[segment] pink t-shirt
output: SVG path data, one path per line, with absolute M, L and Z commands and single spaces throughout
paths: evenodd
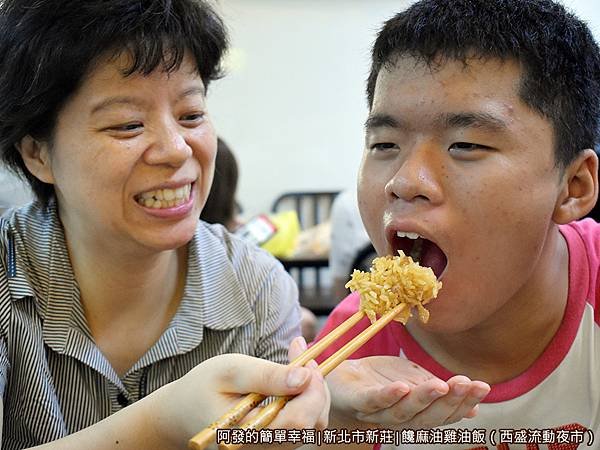
M 551 435 L 550 430 L 568 429 L 591 430 L 583 433 L 584 442 L 588 442 L 592 435 L 600 439 L 600 337 L 599 271 L 600 267 L 600 224 L 589 219 L 559 227 L 566 240 L 569 252 L 569 287 L 567 305 L 561 325 L 543 353 L 525 372 L 510 380 L 493 385 L 490 393 L 481 405 L 477 417 L 439 428 L 450 436 L 455 434 L 452 430 L 479 429 L 487 432 L 486 445 L 465 445 L 436 442 L 435 448 L 493 448 L 500 435 L 509 436 L 511 432 L 505 430 L 526 430 L 530 434 Z M 392 322 L 350 357 L 354 359 L 374 355 L 390 355 L 404 357 L 420 365 L 442 379 L 447 379 L 454 375 L 426 353 L 400 323 Z M 342 301 L 331 314 L 317 340 L 357 311 L 359 306 L 358 294 L 351 294 Z M 529 448 L 575 449 L 585 444 L 572 442 L 566 446 L 547 440 L 545 444 L 514 442 L 497 448 L 509 449 Z M 340 340 L 319 357 L 320 362 L 369 325 L 369 321 L 365 318 Z M 408 441 L 401 441 L 400 448 L 405 449 L 428 447 L 410 441 L 417 435 L 409 433 L 404 435 Z M 580 434 L 572 432 L 569 438 L 578 439 Z

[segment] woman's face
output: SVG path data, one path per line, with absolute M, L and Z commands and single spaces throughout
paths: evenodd
M 124 77 L 122 70 L 128 66 L 129 59 L 124 55 L 118 59 L 101 62 L 84 80 L 82 84 L 59 113 L 49 152 L 49 168 L 57 197 L 60 215 L 68 238 L 91 239 L 121 248 L 144 248 L 152 251 L 174 249 L 187 243 L 192 237 L 211 186 L 216 148 L 216 136 L 207 112 L 204 86 L 192 58 L 186 55 L 179 69 L 167 74 L 159 68 L 147 76 L 136 73 Z

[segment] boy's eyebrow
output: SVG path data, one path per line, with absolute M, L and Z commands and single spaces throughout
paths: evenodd
M 401 128 L 402 126 L 401 121 L 387 114 L 375 114 L 368 117 L 365 123 L 365 128 L 367 131 L 371 129 L 384 127 L 389 128 Z
M 461 112 L 457 113 L 449 113 L 441 115 L 434 121 L 445 128 L 466 128 L 470 127 L 479 128 L 486 128 L 493 131 L 501 131 L 507 129 L 508 127 L 507 123 L 499 117 L 485 112 Z
M 434 124 L 446 128 L 466 128 L 470 127 L 479 128 L 484 128 L 493 131 L 502 131 L 508 128 L 507 123 L 499 117 L 486 112 L 460 112 L 456 113 L 448 113 L 442 114 L 434 120 Z M 367 118 L 365 125 L 367 131 L 376 128 L 393 128 L 395 129 L 408 127 L 403 121 L 388 114 L 375 114 Z

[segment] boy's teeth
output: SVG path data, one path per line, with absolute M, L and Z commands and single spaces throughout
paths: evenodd
M 421 237 L 418 233 L 409 232 L 397 231 L 397 237 L 402 238 L 407 238 L 415 240 Z
M 180 205 L 189 199 L 191 188 L 191 184 L 189 184 L 176 189 L 162 189 L 145 192 L 139 195 L 137 201 L 144 206 L 151 208 L 166 208 Z

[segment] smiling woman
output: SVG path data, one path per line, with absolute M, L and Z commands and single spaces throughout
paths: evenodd
M 54 441 L 43 448 L 123 448 L 178 448 L 233 400 L 231 393 L 242 392 L 253 379 L 265 379 L 264 370 L 275 370 L 240 357 L 195 366 L 221 353 L 241 353 L 283 363 L 292 338 L 300 334 L 297 289 L 280 264 L 268 254 L 235 238 L 222 228 L 198 221 L 213 179 L 216 138 L 205 100 L 209 83 L 220 76 L 220 61 L 228 43 L 222 20 L 201 0 L 60 0 L 6 0 L 0 7 L 0 156 L 4 163 L 28 181 L 38 201 L 8 213 L 0 228 L 0 384 L 3 412 L 2 449 L 26 448 Z M 289 386 L 306 391 L 295 404 L 302 410 L 289 416 L 296 426 L 301 416 L 311 428 L 324 420 L 327 403 L 321 379 L 305 375 Z M 248 377 L 242 380 L 223 379 L 241 368 Z M 126 413 L 112 414 L 148 395 Z M 265 393 L 283 393 L 274 381 Z M 218 396 L 225 385 L 229 396 Z M 288 425 L 284 415 L 277 427 Z

